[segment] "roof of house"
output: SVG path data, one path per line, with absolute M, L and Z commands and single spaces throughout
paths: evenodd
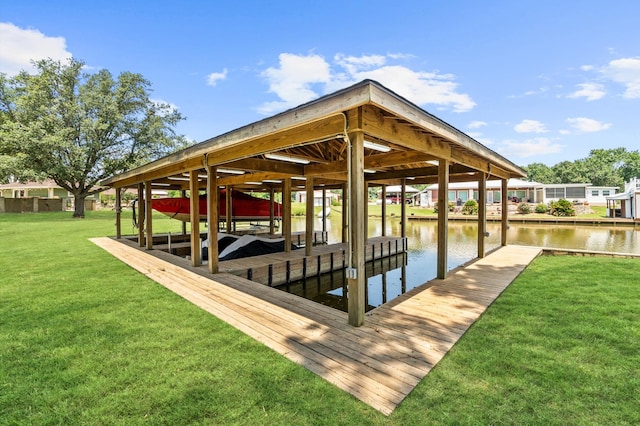
M 507 186 L 509 189 L 528 188 L 540 188 L 544 186 L 543 184 L 536 182 L 526 181 L 519 179 L 514 178 L 508 179 Z M 465 182 L 452 182 L 448 184 L 448 188 L 452 190 L 471 189 L 478 189 L 478 180 Z M 501 180 L 488 180 L 486 183 L 487 189 L 501 189 Z M 438 190 L 438 184 L 433 184 L 425 188 L 429 190 Z
M 386 193 L 400 193 L 402 190 L 402 186 L 400 185 L 392 185 L 386 187 Z M 420 192 L 419 190 L 409 185 L 405 185 L 405 192 L 408 193 L 415 193 Z M 382 190 L 378 190 L 378 194 L 382 192 Z
M 58 189 L 63 189 L 52 180 L 44 180 L 46 181 L 34 182 L 13 182 L 5 184 L 0 184 L 0 190 L 5 189 L 47 189 L 51 188 Z

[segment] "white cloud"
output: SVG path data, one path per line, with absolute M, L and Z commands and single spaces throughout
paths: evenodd
M 544 124 L 536 120 L 530 120 L 526 119 L 514 126 L 514 130 L 519 133 L 543 133 L 547 132 L 546 128 L 545 128 Z
M 364 79 L 373 79 L 411 101 L 420 105 L 433 104 L 445 107 L 450 107 L 456 112 L 464 112 L 472 109 L 476 104 L 467 94 L 457 92 L 457 83 L 453 83 L 453 76 L 446 74 L 442 74 L 414 71 L 403 66 L 386 66 L 374 70 L 362 72 L 355 75 L 357 81 Z
M 258 110 L 266 114 L 297 105 L 365 79 L 375 80 L 402 96 L 419 105 L 431 104 L 452 109 L 457 112 L 469 111 L 477 104 L 466 94 L 460 93 L 452 75 L 429 72 L 415 71 L 404 66 L 387 64 L 387 62 L 395 58 L 390 55 L 365 55 L 357 57 L 340 54 L 335 55 L 333 66 L 322 57 L 314 54 L 306 56 L 283 53 L 279 56 L 279 67 L 268 68 L 262 74 L 269 84 L 269 91 L 276 94 L 281 100 L 265 103 Z
M 350 75 L 353 75 L 359 72 L 373 68 L 383 66 L 386 62 L 386 57 L 382 55 L 364 55 L 359 57 L 351 56 L 346 56 L 342 54 L 336 54 L 334 58 L 335 63 L 345 68 Z
M 470 122 L 467 127 L 470 129 L 474 129 L 489 125 L 486 122 L 477 120 L 473 120 L 475 121 Z
M 594 69 L 594 66 L 592 65 L 584 65 L 580 67 L 581 70 L 586 71 L 590 71 Z
M 623 97 L 633 99 L 640 98 L 640 57 L 633 57 L 629 58 L 624 58 L 611 61 L 602 71 L 605 77 L 615 82 L 623 84 L 626 88 Z
M 562 151 L 563 145 L 552 142 L 549 138 L 534 138 L 523 141 L 507 141 L 503 142 L 501 147 L 498 150 L 499 153 L 507 157 L 512 157 L 525 158 L 537 155 L 554 154 Z
M 270 113 L 307 102 L 319 96 L 310 86 L 319 83 L 327 83 L 331 82 L 330 66 L 323 57 L 314 54 L 303 56 L 286 53 L 281 53 L 279 57 L 279 68 L 271 67 L 262 72 L 262 76 L 269 82 L 269 92 L 275 93 L 281 100 L 263 104 L 258 110 L 265 114 Z
M 214 86 L 219 82 L 217 81 L 225 80 L 227 76 L 228 71 L 226 68 L 221 72 L 216 72 L 210 73 L 207 77 L 207 85 Z
M 585 83 L 576 85 L 581 89 L 567 96 L 569 98 L 577 98 L 584 97 L 587 101 L 591 101 L 600 99 L 605 96 L 607 92 L 602 84 L 594 83 Z
M 579 117 L 575 118 L 569 118 L 566 120 L 571 126 L 573 128 L 581 132 L 596 132 L 608 129 L 612 125 L 609 123 L 603 123 L 596 120 L 591 119 L 583 117 Z
M 387 56 L 392 59 L 400 59 L 407 60 L 415 58 L 415 55 L 402 53 L 388 53 Z
M 23 29 L 18 27 L 11 23 L 0 23 L 0 40 L 2 40 L 2 47 L 0 50 L 0 72 L 3 72 L 10 76 L 16 75 L 22 70 L 33 73 L 35 69 L 30 62 L 50 58 L 54 60 L 63 60 L 73 56 L 66 49 L 66 41 L 64 37 L 49 37 L 34 29 Z

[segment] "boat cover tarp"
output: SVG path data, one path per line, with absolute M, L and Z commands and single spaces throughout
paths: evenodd
M 266 199 L 256 197 L 237 190 L 232 190 L 232 217 L 234 221 L 270 220 L 270 201 Z M 159 198 L 151 200 L 152 208 L 170 217 L 186 222 L 190 222 L 190 199 L 186 197 L 170 197 L 168 198 Z M 221 190 L 219 200 L 219 216 L 221 221 L 226 220 L 226 190 Z M 208 207 L 206 195 L 202 195 L 199 199 L 199 205 L 200 221 L 206 220 Z M 279 203 L 274 203 L 274 218 L 279 220 L 282 216 L 282 205 Z

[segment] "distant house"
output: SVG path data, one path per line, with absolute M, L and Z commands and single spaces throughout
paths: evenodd
M 543 185 L 544 189 L 544 196 L 541 202 L 546 203 L 563 199 L 582 203 L 586 202 L 593 205 L 606 205 L 608 196 L 615 195 L 618 189 L 617 187 L 596 187 L 589 183 L 579 183 L 575 184 L 547 184 Z
M 74 199 L 73 195 L 65 189 L 56 184 L 53 180 L 46 180 L 38 182 L 13 182 L 0 185 L 0 197 L 3 201 L 0 212 L 21 212 L 58 211 L 73 207 Z M 94 210 L 99 196 L 95 194 L 87 197 L 85 207 L 86 210 Z
M 0 185 L 0 197 L 7 198 L 27 198 L 31 197 L 50 198 L 68 198 L 72 196 L 68 191 L 60 187 L 52 180 L 46 180 L 41 182 L 14 182 Z
M 314 190 L 314 206 L 322 206 L 323 204 L 322 198 L 323 198 L 323 190 Z M 333 200 L 339 201 L 339 195 L 326 190 L 326 205 L 331 206 Z M 302 203 L 306 203 L 306 195 L 307 195 L 305 191 L 299 191 L 301 192 L 296 192 L 295 197 L 296 202 Z
M 400 204 L 402 196 L 402 187 L 399 185 L 390 185 L 385 188 L 386 204 Z M 413 196 L 421 191 L 411 186 L 407 185 L 405 187 L 405 196 L 406 198 L 405 203 L 410 203 L 414 202 Z M 377 204 L 382 204 L 382 189 L 377 191 L 378 197 Z
M 509 179 L 507 183 L 507 197 L 514 202 L 547 203 L 561 199 L 566 199 L 573 202 L 606 205 L 608 196 L 616 194 L 618 187 L 594 187 L 590 183 L 568 184 L 545 184 L 517 179 Z M 448 201 L 453 202 L 458 202 L 463 204 L 470 199 L 478 200 L 478 181 L 469 182 L 451 182 L 448 187 Z M 430 206 L 437 202 L 438 190 L 438 184 L 427 186 L 417 197 L 417 205 Z M 487 204 L 501 203 L 501 181 L 491 180 L 487 182 Z
M 606 197 L 608 217 L 632 218 L 640 221 L 640 179 L 635 177 L 625 184 L 625 191 L 619 194 Z
M 516 199 L 523 201 L 537 202 L 538 197 L 542 197 L 543 193 L 541 191 L 543 184 L 516 179 L 509 179 L 507 185 L 508 190 L 507 197 L 511 199 Z M 453 202 L 464 203 L 471 199 L 478 200 L 478 181 L 470 182 L 453 182 L 448 184 L 448 201 Z M 425 206 L 430 206 L 437 202 L 438 194 L 438 185 L 434 184 L 426 187 L 419 196 L 417 204 Z M 487 204 L 501 203 L 501 181 L 491 180 L 486 182 L 487 190 Z

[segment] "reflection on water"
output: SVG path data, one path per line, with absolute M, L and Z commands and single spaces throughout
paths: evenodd
M 437 270 L 437 221 L 407 221 L 407 223 L 408 252 L 405 261 L 395 268 L 392 262 L 387 269 L 372 270 L 367 280 L 367 310 L 374 308 L 434 278 Z M 508 243 L 531 246 L 640 254 L 640 231 L 625 227 L 611 228 L 596 226 L 566 226 L 554 224 L 544 225 L 511 224 L 507 236 Z M 477 256 L 477 224 L 469 222 L 450 222 L 448 236 L 448 255 L 447 262 L 449 270 L 461 265 Z M 343 271 L 337 271 L 331 279 L 331 288 L 324 286 L 326 290 L 308 298 L 346 311 L 346 303 Z M 327 227 L 330 243 L 341 242 L 341 230 L 340 215 L 328 216 Z M 487 230 L 490 234 L 485 241 L 486 250 L 492 250 L 500 245 L 500 223 L 487 223 Z M 368 218 L 368 236 L 378 236 L 382 234 L 382 219 Z M 401 235 L 400 220 L 394 218 L 387 221 L 387 235 Z M 293 231 L 303 231 L 305 224 L 304 218 L 294 218 Z M 314 277 L 298 285 L 310 287 Z M 319 218 L 315 226 L 316 231 L 323 228 Z
M 390 300 L 407 291 L 406 269 L 408 257 L 406 253 L 397 254 L 366 263 L 365 268 L 368 286 L 365 296 L 366 312 Z M 276 288 L 347 312 L 345 269 L 340 270 L 278 286 Z

